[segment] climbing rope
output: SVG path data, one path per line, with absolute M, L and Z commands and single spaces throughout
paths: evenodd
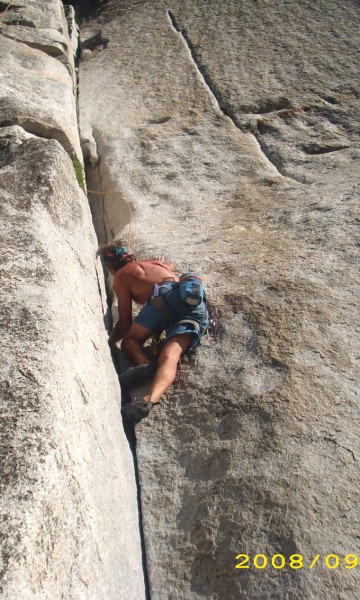
M 87 188 L 87 192 L 92 194 L 103 195 L 119 197 L 127 204 L 129 211 L 129 223 L 128 238 L 128 242 L 127 246 L 129 254 L 131 254 L 131 238 L 132 216 L 132 210 L 130 205 L 128 201 L 119 193 L 110 193 L 100 192 L 88 189 Z

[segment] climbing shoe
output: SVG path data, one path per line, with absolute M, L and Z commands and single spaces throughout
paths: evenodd
M 148 416 L 153 407 L 153 403 L 142 400 L 136 402 L 132 404 L 125 405 L 121 410 L 122 415 L 125 420 L 132 423 L 137 423 Z
M 121 374 L 119 378 L 120 382 L 122 388 L 127 389 L 131 389 L 139 387 L 147 382 L 152 379 L 155 374 L 157 367 L 156 363 L 152 362 L 152 363 L 135 366 L 128 369 Z

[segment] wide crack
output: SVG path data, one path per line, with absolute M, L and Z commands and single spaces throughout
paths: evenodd
M 117 193 L 105 192 L 104 177 L 107 184 L 112 183 L 107 180 L 106 167 L 102 154 L 101 138 L 94 128 L 91 133 L 91 140 L 82 140 L 82 146 L 85 169 L 85 177 L 88 190 L 88 198 L 93 220 L 94 227 L 99 243 L 104 242 L 115 236 L 107 217 L 106 202 L 106 196 L 121 196 Z M 136 451 L 136 437 L 134 425 L 124 422 L 124 430 L 133 459 L 134 474 L 137 496 L 138 523 L 142 561 L 142 567 L 144 580 L 145 600 L 151 600 L 143 525 L 141 494 L 141 490 Z M 111 314 L 112 297 L 105 273 L 104 274 L 108 310 L 104 318 L 105 328 L 109 334 L 113 324 Z M 77 69 L 76 104 L 78 117 L 79 134 L 80 138 L 79 113 L 79 75 L 81 63 L 78 54 Z M 112 352 L 113 364 L 116 371 L 119 376 L 119 362 L 117 353 Z M 125 216 L 122 224 L 124 227 L 130 223 Z M 97 6 L 97 2 L 93 2 L 93 11 Z M 99 294 L 101 295 L 101 287 L 99 283 Z M 72 4 L 76 10 L 76 1 Z M 99 208 L 99 198 L 101 204 Z
M 147 564 L 142 512 L 141 491 L 136 450 L 136 437 L 134 425 L 129 423 L 124 422 L 124 430 L 133 459 L 135 481 L 137 493 L 137 502 L 139 530 L 143 572 L 145 593 L 145 600 L 150 600 L 150 589 Z M 94 203 L 98 204 L 98 199 L 89 202 L 92 207 L 93 223 L 97 235 L 99 238 L 99 227 L 101 224 L 101 217 L 103 221 L 100 234 L 102 238 L 105 232 L 112 234 L 110 226 L 106 227 L 106 210 L 104 204 L 104 198 L 106 194 L 102 191 L 103 187 L 101 172 L 102 161 L 100 154 L 98 163 L 93 167 L 88 162 L 86 170 L 86 182 L 91 181 L 92 190 L 89 194 L 98 192 L 101 198 L 102 205 L 101 209 L 102 217 L 98 213 L 94 216 Z M 104 274 L 108 309 L 105 318 L 105 326 L 109 334 L 113 324 L 111 316 L 112 297 L 105 273 Z M 112 352 L 113 364 L 118 375 L 120 374 L 119 369 L 119 357 L 117 352 Z M 94 177 L 95 171 L 98 185 L 94 185 Z M 94 139 L 96 140 L 94 132 Z
M 190 55 L 191 60 L 206 88 L 216 109 L 220 111 L 224 116 L 228 118 L 231 122 L 240 132 L 252 135 L 257 144 L 259 151 L 263 156 L 271 168 L 281 177 L 287 177 L 299 181 L 287 173 L 277 164 L 273 161 L 270 155 L 267 151 L 259 136 L 254 131 L 250 131 L 239 122 L 233 109 L 229 103 L 224 97 L 218 86 L 211 76 L 206 66 L 203 62 L 186 29 L 180 26 L 173 12 L 169 8 L 166 12 L 172 27 L 180 36 Z
M 237 121 L 236 117 L 233 113 L 229 104 L 223 96 L 217 85 L 212 78 L 207 68 L 202 61 L 186 30 L 180 26 L 173 13 L 169 8 L 167 12 L 168 17 L 172 26 L 181 37 L 187 48 L 190 54 L 192 61 L 196 68 L 207 89 L 213 100 L 215 100 L 216 106 L 221 112 L 233 122 L 234 126 L 242 131 L 242 127 Z

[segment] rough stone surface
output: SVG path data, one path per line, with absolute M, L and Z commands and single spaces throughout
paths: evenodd
M 64 65 L 55 58 L 39 50 L 31 48 L 24 44 L 4 37 L 0 34 L 0 67 L 1 79 L 0 102 L 0 126 L 19 125 L 29 132 L 45 138 L 54 138 L 58 140 L 69 154 L 82 160 L 77 124 L 76 101 L 73 91 L 72 78 Z
M 1 328 L 0 389 L 1 420 L 0 437 L 0 541 L 0 596 L 5 600 L 72 600 L 117 600 L 121 598 L 139 599 L 145 597 L 136 486 L 133 459 L 123 430 L 120 413 L 120 389 L 106 340 L 105 326 L 109 319 L 101 265 L 95 261 L 96 240 L 87 199 L 78 185 L 75 170 L 82 161 L 77 123 L 73 57 L 76 53 L 76 28 L 72 7 L 66 10 L 71 42 L 66 31 L 67 25 L 60 0 L 44 3 L 20 0 L 11 3 L 11 10 L 2 13 L 9 3 L 0 2 L 0 17 L 3 21 L 0 34 L 0 214 Z M 55 51 L 58 40 L 65 53 L 56 57 Z M 68 71 L 62 63 L 66 54 L 69 60 Z
M 355 229 L 359 219 L 355 203 L 359 186 L 358 3 L 351 0 L 310 2 L 220 1 L 129 2 L 108 0 L 99 15 L 82 24 L 82 43 L 100 33 L 110 41 L 105 48 L 88 51 L 80 64 L 80 111 L 83 146 L 87 151 L 89 187 L 114 196 L 93 197 L 92 207 L 101 240 L 120 234 L 126 238 L 129 214 L 125 199 L 133 208 L 133 249 L 143 255 L 161 252 L 174 261 L 179 270 L 196 269 L 203 274 L 210 301 L 219 310 L 224 331 L 217 340 L 209 338 L 198 355 L 182 365 L 180 377 L 162 405 L 136 429 L 150 593 L 153 600 L 224 599 L 355 599 L 359 596 L 358 569 L 344 569 L 344 555 L 359 552 L 359 467 L 356 308 L 358 244 Z M 304 556 L 303 569 L 255 569 L 252 560 L 257 553 L 290 555 L 298 552 Z M 234 570 L 236 554 L 245 553 L 251 557 L 250 570 Z M 336 570 L 325 567 L 324 556 L 336 552 L 342 561 Z M 322 556 L 313 569 L 308 568 L 317 553 Z
M 40 0 L 22 0 L 24 1 L 11 3 L 6 13 L 0 15 L 0 31 L 3 36 L 8 37 L 44 52 L 59 59 L 66 67 L 73 77 L 74 75 L 74 67 L 72 59 L 77 42 L 77 27 L 74 21 L 74 7 L 66 7 L 66 16 L 62 3 L 58 0 L 48 0 L 44 3 Z M 0 9 L 9 4 L 1 2 Z
M 64 6 L 64 10 L 67 24 L 68 35 L 70 40 L 72 57 L 76 62 L 79 52 L 79 28 L 76 22 L 76 18 L 75 11 L 73 7 L 69 5 Z
M 103 314 L 99 289 L 104 297 L 101 266 L 94 261 L 96 244 L 86 197 L 78 186 L 70 159 L 57 141 L 40 139 L 28 134 L 19 127 L 0 128 L 1 232 L 1 402 L 3 419 L 1 430 L 1 489 L 2 542 L 1 587 L 3 600 L 52 599 L 97 599 L 140 598 L 144 596 L 135 484 L 131 454 L 123 431 L 119 409 L 120 391 L 104 333 Z

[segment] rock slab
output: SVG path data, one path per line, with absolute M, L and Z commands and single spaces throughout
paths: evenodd
M 14 3 L 4 16 L 0 34 L 0 74 L 2 81 L 0 103 L 0 207 L 1 331 L 0 390 L 2 421 L 0 430 L 1 534 L 0 587 L 3 600 L 57 599 L 92 600 L 127 598 L 137 600 L 145 596 L 133 458 L 124 433 L 120 412 L 120 389 L 106 339 L 107 304 L 101 265 L 95 258 L 97 244 L 86 195 L 78 185 L 75 168 L 79 169 L 82 161 L 73 86 L 75 73 L 69 36 L 61 2 L 53 0 L 47 3 L 22 0 Z M 46 38 L 53 49 L 62 39 L 67 49 L 64 55 L 46 51 L 42 42 L 46 27 Z M 70 71 L 62 62 L 65 55 L 71 57 Z M 31 44 L 23 28 L 32 28 Z
M 137 446 L 151 599 L 155 600 L 203 599 L 355 599 L 359 595 L 358 570 L 345 569 L 344 557 L 350 552 L 359 555 L 358 526 L 359 485 L 358 396 L 356 350 L 358 241 L 356 236 L 359 150 L 358 40 L 359 8 L 357 2 L 251 2 L 190 1 L 129 3 L 109 0 L 99 13 L 82 25 L 83 44 L 98 34 L 109 40 L 106 47 L 86 51 L 80 64 L 80 116 L 83 144 L 87 147 L 89 187 L 105 193 L 91 202 L 100 238 L 127 237 L 129 217 L 125 199 L 133 209 L 132 249 L 141 256 L 161 253 L 173 260 L 179 271 L 195 270 L 203 274 L 209 299 L 217 308 L 223 328 L 221 336 L 209 338 L 198 355 L 182 365 L 178 381 L 157 411 L 137 427 Z M 234 568 L 238 553 L 250 555 L 251 569 L 242 571 Z M 254 568 L 253 557 L 262 552 L 270 562 L 264 570 Z M 303 554 L 304 566 L 299 570 L 289 568 L 289 556 Z M 286 559 L 286 569 L 272 568 L 271 556 L 281 553 Z M 335 570 L 326 567 L 325 556 L 336 553 L 341 563 Z M 308 568 L 317 553 L 321 558 L 318 570 Z

